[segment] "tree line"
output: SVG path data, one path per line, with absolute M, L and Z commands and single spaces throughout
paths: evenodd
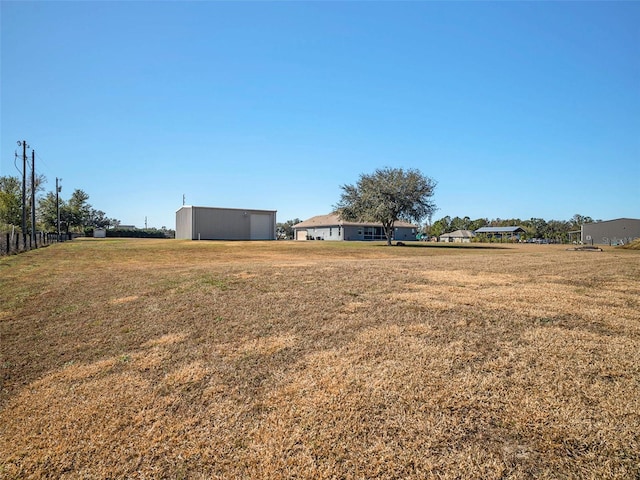
M 27 215 L 27 231 L 36 231 L 55 232 L 58 228 L 58 211 L 60 222 L 60 232 L 65 234 L 74 233 L 82 233 L 88 228 L 115 228 L 120 225 L 120 221 L 114 218 L 109 218 L 104 211 L 96 209 L 88 201 L 90 196 L 81 189 L 75 189 L 67 201 L 59 197 L 56 203 L 56 192 L 49 192 L 37 199 L 38 195 L 43 191 L 46 180 L 44 176 L 39 176 L 35 178 L 36 206 L 36 224 L 34 229 L 32 225 L 31 216 Z M 22 232 L 22 183 L 19 178 L 10 176 L 1 176 L 0 181 L 0 231 L 15 231 Z M 27 212 L 31 211 L 33 199 L 31 195 L 31 186 L 27 188 L 28 196 L 26 203 Z
M 531 239 L 535 238 L 565 242 L 569 241 L 569 232 L 580 231 L 581 225 L 601 220 L 594 220 L 590 217 L 579 214 L 575 214 L 570 220 L 547 220 L 540 218 L 533 218 L 526 220 L 517 218 L 505 219 L 498 218 L 491 220 L 487 218 L 472 219 L 468 216 L 462 217 L 454 217 L 446 216 L 424 226 L 424 233 L 431 237 L 435 237 L 458 230 L 467 230 L 474 231 L 482 227 L 496 227 L 519 226 L 526 231 L 525 238 Z
M 420 224 L 426 218 L 430 220 L 419 229 L 421 237 L 436 238 L 443 234 L 460 230 L 475 231 L 482 227 L 495 227 L 518 226 L 525 230 L 524 239 L 543 239 L 560 243 L 570 241 L 570 232 L 578 232 L 583 224 L 595 222 L 591 217 L 576 214 L 569 220 L 547 220 L 540 218 L 533 218 L 526 220 L 517 218 L 505 219 L 498 218 L 490 220 L 486 218 L 455 217 L 445 216 L 431 223 L 431 219 L 437 208 L 432 199 L 437 182 L 416 169 L 408 169 L 384 167 L 376 170 L 371 174 L 361 174 L 355 185 L 341 185 L 343 192 L 334 210 L 343 220 L 382 223 L 389 246 L 391 242 L 395 222 L 403 220 Z M 293 238 L 293 224 L 300 222 L 297 218 L 278 225 L 278 238 Z

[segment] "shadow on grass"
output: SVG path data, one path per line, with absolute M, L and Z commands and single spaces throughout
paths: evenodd
M 442 249 L 467 249 L 480 250 L 485 249 L 489 250 L 498 249 L 508 249 L 510 246 L 497 244 L 471 244 L 428 242 L 408 242 L 398 245 L 395 243 L 390 246 L 395 247 L 400 247 L 404 248 L 406 247 L 419 248 Z M 379 247 L 389 247 L 385 244 L 378 244 Z

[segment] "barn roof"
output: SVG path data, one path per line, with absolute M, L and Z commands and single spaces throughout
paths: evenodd
M 338 215 L 332 212 L 331 214 L 315 216 L 309 219 L 294 225 L 293 228 L 297 229 L 319 227 L 342 226 L 374 226 L 379 227 L 383 225 L 379 222 L 351 222 L 340 219 Z M 401 221 L 396 221 L 394 225 L 396 227 L 416 228 L 417 225 Z
M 508 226 L 504 227 L 482 227 L 474 231 L 476 234 L 481 233 L 510 233 L 525 232 L 525 230 L 518 226 Z

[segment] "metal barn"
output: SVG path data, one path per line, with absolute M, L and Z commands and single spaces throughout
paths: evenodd
M 183 206 L 176 213 L 176 239 L 207 240 L 276 240 L 276 211 L 266 210 L 220 208 L 214 207 Z
M 618 245 L 629 243 L 640 237 L 640 219 L 622 218 L 617 219 L 584 224 L 581 227 L 581 240 L 583 244 Z

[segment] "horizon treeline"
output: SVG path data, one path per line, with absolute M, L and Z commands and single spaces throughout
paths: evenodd
M 582 225 L 586 223 L 591 223 L 601 221 L 592 219 L 592 217 L 575 214 L 570 220 L 546 220 L 542 218 L 532 218 L 525 220 L 518 218 L 500 219 L 502 218 L 490 219 L 486 218 L 472 219 L 468 216 L 462 217 L 454 217 L 446 216 L 439 219 L 430 224 L 426 224 L 423 229 L 423 233 L 435 237 L 458 230 L 467 230 L 474 231 L 483 227 L 495 227 L 518 226 L 522 228 L 526 231 L 525 237 L 529 238 L 552 239 L 561 241 L 569 239 L 569 232 L 575 232 L 580 231 Z
M 107 217 L 104 211 L 96 209 L 88 203 L 89 195 L 81 189 L 75 189 L 67 200 L 56 194 L 55 189 L 39 197 L 37 195 L 43 191 L 46 178 L 40 174 L 35 180 L 34 188 L 35 192 L 36 222 L 35 231 L 56 232 L 58 225 L 58 217 L 60 221 L 60 231 L 66 234 L 73 232 L 80 233 L 86 228 L 115 228 L 121 223 L 118 219 Z M 22 231 L 22 182 L 18 177 L 8 176 L 0 176 L 0 231 L 11 230 Z M 26 219 L 27 232 L 32 231 L 32 222 L 31 211 L 33 200 L 31 192 L 31 184 L 26 184 L 25 199 L 27 212 Z

